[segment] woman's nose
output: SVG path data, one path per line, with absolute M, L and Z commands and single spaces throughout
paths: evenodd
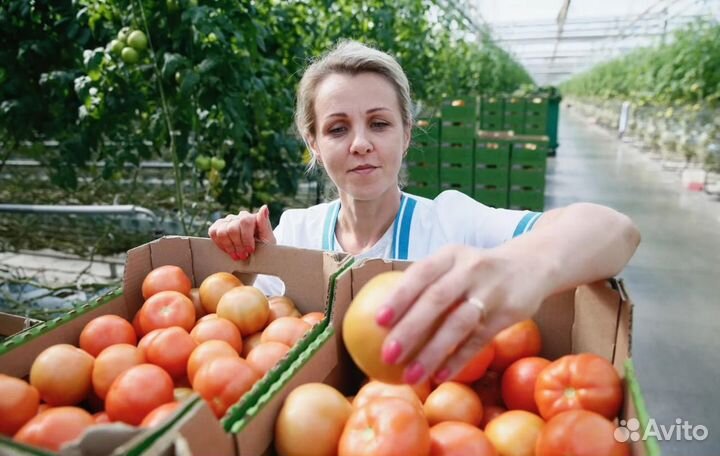
M 364 131 L 357 131 L 353 139 L 351 146 L 351 152 L 356 153 L 363 154 L 371 152 L 373 150 L 373 146 L 371 142 L 367 137 Z

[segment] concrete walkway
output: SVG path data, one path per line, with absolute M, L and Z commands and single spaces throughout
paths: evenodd
M 720 378 L 720 338 L 717 333 L 720 320 L 720 199 L 682 188 L 678 174 L 662 171 L 659 164 L 637 149 L 616 139 L 615 135 L 562 107 L 558 156 L 549 163 L 546 208 L 552 208 L 578 201 L 588 201 L 608 205 L 632 217 L 642 233 L 642 244 L 622 275 L 635 306 L 632 348 L 634 362 L 651 418 L 668 428 L 679 420 L 708 427 L 708 438 L 701 442 L 675 441 L 661 442 L 665 455 L 720 455 L 720 390 L 715 382 Z

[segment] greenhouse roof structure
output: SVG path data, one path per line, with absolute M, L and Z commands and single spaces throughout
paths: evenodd
M 720 19 L 720 0 L 536 0 L 532 1 L 520 0 L 463 0 L 448 3 L 465 11 L 465 16 L 476 28 L 487 30 L 498 44 L 517 58 L 539 85 L 556 84 L 599 63 L 621 55 L 635 48 L 652 45 L 671 39 L 673 30 L 699 18 L 711 18 Z

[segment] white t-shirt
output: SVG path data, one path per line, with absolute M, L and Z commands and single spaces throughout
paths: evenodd
M 378 258 L 417 261 L 432 254 L 445 245 L 460 244 L 483 248 L 495 247 L 530 230 L 542 214 L 535 212 L 493 208 L 482 204 L 455 190 L 448 190 L 441 193 L 433 200 L 418 196 L 402 193 L 400 208 L 392 225 L 377 243 L 357 258 Z M 335 236 L 335 227 L 340 207 L 340 201 L 336 200 L 303 209 L 289 209 L 284 212 L 274 232 L 278 244 L 301 248 L 343 252 Z M 276 278 L 259 275 L 254 285 L 269 295 L 283 294 L 284 289 L 282 282 Z

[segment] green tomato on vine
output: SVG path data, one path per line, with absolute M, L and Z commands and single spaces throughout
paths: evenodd
M 131 47 L 123 47 L 121 54 L 122 61 L 129 65 L 136 64 L 139 60 L 139 55 L 137 51 Z
M 202 171 L 206 171 L 210 170 L 211 166 L 211 161 L 210 157 L 203 155 L 199 155 L 195 160 L 195 164 L 198 169 Z
M 148 43 L 146 35 L 140 30 L 135 30 L 130 33 L 127 38 L 127 44 L 134 49 L 139 52 L 144 51 L 147 47 L 147 43 Z
M 127 26 L 122 28 L 121 29 L 118 33 L 117 38 L 117 40 L 124 44 L 125 44 L 131 29 Z
M 226 166 L 226 162 L 224 159 L 217 157 L 213 157 L 211 160 L 211 168 L 214 170 L 218 171 L 222 171 Z

